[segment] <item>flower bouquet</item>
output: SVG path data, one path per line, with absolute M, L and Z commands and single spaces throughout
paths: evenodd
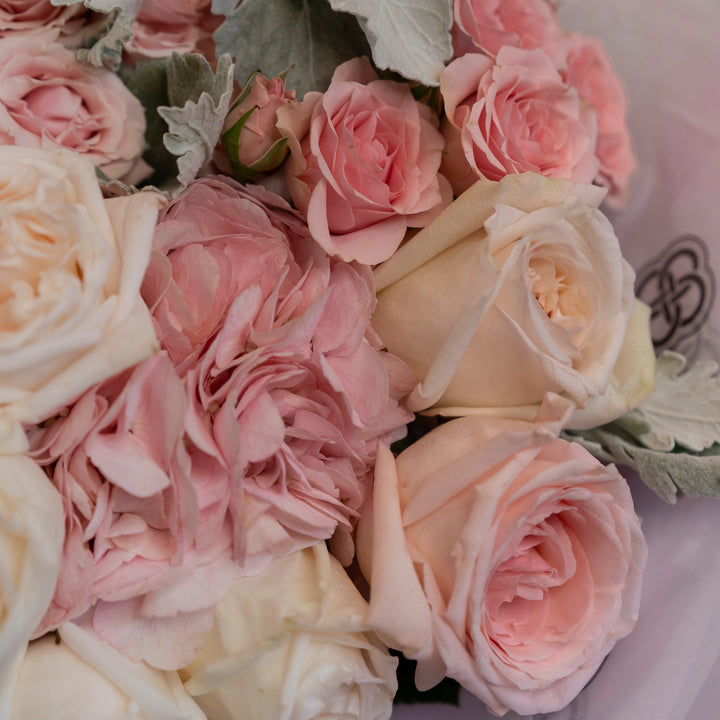
M 720 384 L 715 369 L 658 329 L 655 264 L 634 272 L 606 214 L 627 203 L 635 160 L 626 123 L 625 92 L 599 39 L 562 28 L 556 7 L 546 0 L 304 0 L 16 0 L 0 5 L 0 485 L 1 528 L 0 717 L 174 720 L 390 718 L 395 703 L 455 700 L 460 686 L 495 715 L 557 712 L 571 704 L 638 620 L 648 545 L 633 501 L 649 487 L 662 499 L 720 496 Z

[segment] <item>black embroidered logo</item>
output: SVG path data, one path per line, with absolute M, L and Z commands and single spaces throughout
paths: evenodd
M 651 332 L 654 345 L 658 350 L 673 349 L 689 355 L 699 339 L 699 331 L 707 320 L 715 299 L 716 285 L 715 276 L 710 266 L 707 246 L 701 238 L 688 234 L 679 237 L 669 244 L 662 253 L 642 267 L 637 274 L 636 295 L 651 307 Z

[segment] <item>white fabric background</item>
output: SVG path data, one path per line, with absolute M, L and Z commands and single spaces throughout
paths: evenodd
M 562 0 L 559 13 L 564 28 L 602 37 L 606 48 L 628 91 L 628 119 L 640 165 L 631 182 L 631 197 L 627 208 L 610 214 L 628 260 L 639 269 L 677 237 L 689 233 L 699 236 L 709 248 L 709 272 L 720 275 L 720 2 L 716 0 Z M 650 549 L 639 621 L 633 633 L 617 645 L 594 680 L 567 709 L 554 714 L 533 716 L 533 720 L 718 720 L 720 716 L 720 500 L 682 499 L 674 506 L 667 505 L 635 479 L 630 483 Z M 459 709 L 438 705 L 397 706 L 392 720 L 491 720 L 482 703 L 463 691 Z M 716 298 L 707 321 L 698 330 L 699 342 L 682 345 L 699 359 L 720 359 L 720 304 Z M 519 720 L 511 712 L 506 720 Z

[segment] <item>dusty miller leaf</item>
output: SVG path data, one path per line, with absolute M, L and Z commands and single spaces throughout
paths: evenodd
M 103 13 L 108 13 L 114 10 L 118 10 L 122 11 L 131 17 L 134 17 L 138 11 L 142 0 L 51 0 L 51 4 L 55 6 L 68 6 L 82 4 L 86 7 L 92 10 Z
M 168 124 L 169 132 L 164 135 L 163 141 L 167 149 L 177 157 L 178 180 L 183 187 L 193 180 L 199 171 L 210 158 L 218 141 L 229 106 L 232 92 L 232 61 L 228 55 L 222 55 L 218 60 L 216 73 L 213 73 L 206 59 L 198 54 L 180 55 L 174 54 L 168 65 L 168 95 L 171 106 L 158 106 L 158 113 Z
M 681 452 L 666 452 L 643 447 L 629 437 L 624 435 L 621 428 L 612 423 L 603 427 L 580 432 L 567 430 L 563 435 L 568 440 L 578 442 L 602 462 L 612 462 L 635 469 L 643 482 L 656 492 L 666 502 L 675 503 L 678 491 L 692 497 L 720 497 L 720 445 L 714 445 L 701 453 Z
M 352 13 L 360 18 L 360 23 L 370 43 L 374 62 L 379 68 L 395 70 L 407 78 L 432 86 L 437 86 L 445 61 L 452 56 L 452 43 L 450 33 L 453 21 L 451 0 L 329 0 L 333 10 Z
M 333 12 L 326 0 L 245 0 L 237 7 L 237 3 L 229 0 L 214 0 L 212 9 L 215 14 L 226 14 L 227 18 L 214 34 L 217 52 L 229 53 L 235 60 L 235 75 L 241 86 L 253 71 L 259 70 L 268 77 L 275 77 L 292 67 L 285 84 L 296 91 L 299 98 L 311 90 L 324 91 L 328 86 L 335 68 L 344 61 L 371 52 L 356 19 L 351 15 Z
M 613 462 L 636 469 L 642 480 L 667 502 L 674 503 L 678 491 L 690 496 L 720 497 L 720 378 L 713 376 L 718 367 L 713 363 L 698 363 L 681 375 L 686 363 L 685 357 L 677 353 L 666 351 L 658 358 L 655 375 L 655 394 L 638 407 L 609 424 L 585 431 L 565 431 L 566 439 L 578 442 L 603 462 Z
M 686 364 L 685 358 L 677 353 L 666 351 L 657 360 L 655 379 L 655 390 L 654 395 L 629 414 L 631 421 L 646 423 L 647 429 L 639 434 L 633 433 L 643 446 L 656 450 L 672 450 L 677 444 L 694 451 L 698 452 L 720 442 L 720 377 L 715 376 L 718 366 L 713 362 L 699 362 L 682 374 Z
M 131 25 L 132 19 L 125 12 L 121 11 L 109 23 L 105 28 L 102 35 L 96 39 L 91 39 L 92 45 L 88 48 L 83 48 L 77 51 L 77 58 L 98 67 L 105 67 L 112 70 L 116 70 L 122 61 L 123 43 L 130 39 L 133 33 Z

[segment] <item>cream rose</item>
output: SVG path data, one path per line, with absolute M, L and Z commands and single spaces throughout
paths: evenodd
M 379 450 L 372 506 L 361 516 L 357 537 L 358 559 L 371 587 L 369 622 L 391 646 L 418 660 L 416 684 L 426 690 L 446 676 L 453 677 L 500 715 L 510 709 L 524 716 L 563 708 L 592 677 L 617 640 L 631 632 L 638 614 L 642 574 L 647 550 L 627 484 L 614 467 L 604 467 L 579 445 L 556 438 L 573 404 L 557 396 L 549 396 L 535 422 L 471 416 L 447 422 L 434 429 L 394 459 L 386 448 Z
M 35 423 L 62 407 L 90 386 L 143 359 L 156 349 L 157 343 L 149 314 L 138 292 L 148 262 L 158 207 L 164 202 L 159 194 L 146 192 L 105 201 L 102 197 L 91 161 L 72 152 L 4 146 L 0 148 L 0 376 L 0 452 L 23 451 L 24 439 L 18 423 Z
M 14 679 L 26 645 L 42 618 L 52 598 L 60 567 L 65 521 L 62 502 L 59 494 L 36 463 L 27 457 L 19 455 L 8 457 L 0 456 L 0 717 L 8 717 Z
M 59 629 L 60 642 L 56 643 L 55 636 L 47 636 L 31 643 L 20 666 L 13 699 L 11 720 L 73 720 L 90 717 L 94 720 L 205 720 L 204 714 L 185 691 L 176 672 L 164 672 L 130 660 L 103 642 L 91 631 L 68 622 Z
M 450 415 L 490 412 L 532 418 L 546 391 L 566 395 L 582 408 L 605 392 L 621 349 L 633 306 L 633 271 L 623 257 L 610 223 L 598 209 L 605 190 L 528 173 L 508 176 L 499 182 L 479 181 L 375 271 L 379 302 L 371 323 L 389 350 L 409 364 L 421 380 L 409 398 L 411 410 L 431 409 Z M 639 353 L 625 367 L 652 367 L 654 357 L 649 340 L 631 345 Z M 628 408 L 616 402 L 606 402 L 594 416 L 604 423 Z M 652 385 L 636 395 L 637 402 L 652 391 Z M 648 322 L 636 329 L 649 339 Z
M 286 720 L 351 720 L 378 720 L 390 718 L 393 698 L 397 685 L 395 674 L 396 660 L 375 640 L 365 633 L 367 605 L 339 564 L 322 543 L 276 560 L 260 574 L 236 580 L 231 590 L 218 606 L 212 631 L 206 636 L 205 645 L 193 662 L 180 672 L 186 688 L 210 717 L 231 720 L 263 720 L 282 717 Z

